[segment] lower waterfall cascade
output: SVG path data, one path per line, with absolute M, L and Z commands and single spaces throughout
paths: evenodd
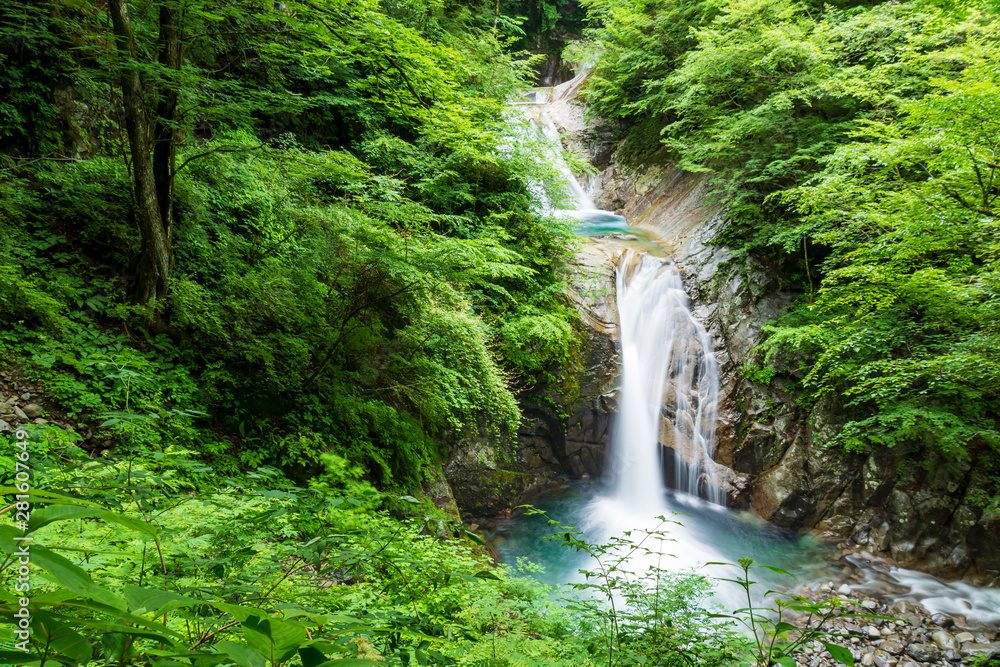
M 711 339 L 703 325 L 693 317 L 680 275 L 675 266 L 659 258 L 629 250 L 623 255 L 618 267 L 616 284 L 622 359 L 621 374 L 620 414 L 608 464 L 616 495 L 639 507 L 651 504 L 663 494 L 662 468 L 668 469 L 669 485 L 680 492 L 702 497 L 717 505 L 724 504 L 724 497 L 714 476 L 713 454 L 719 387 L 719 374 Z

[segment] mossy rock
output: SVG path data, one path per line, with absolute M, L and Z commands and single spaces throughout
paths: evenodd
M 457 503 L 464 517 L 492 517 L 510 512 L 524 494 L 537 480 L 535 475 L 496 468 L 480 467 L 459 469 L 449 480 Z

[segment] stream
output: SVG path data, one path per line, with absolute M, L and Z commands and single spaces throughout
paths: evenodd
M 666 529 L 669 539 L 658 546 L 668 556 L 634 556 L 627 565 L 631 572 L 644 572 L 651 564 L 678 572 L 696 572 L 712 577 L 735 576 L 737 569 L 706 563 L 733 563 L 742 557 L 790 571 L 796 579 L 761 569 L 754 571 L 761 583 L 759 601 L 767 587 L 805 593 L 817 590 L 858 592 L 890 601 L 904 599 L 922 603 L 929 612 L 960 616 L 973 623 L 1000 624 L 1000 590 L 946 581 L 844 551 L 810 533 L 800 534 L 778 529 L 748 512 L 729 509 L 715 479 L 713 456 L 719 385 L 718 367 L 710 335 L 692 313 L 679 272 L 648 232 L 630 226 L 624 217 L 597 208 L 561 157 L 559 132 L 545 105 L 548 93 L 533 93 L 521 104 L 540 132 L 548 137 L 576 206 L 551 212 L 572 219 L 579 235 L 628 244 L 615 270 L 621 345 L 621 409 L 617 415 L 603 480 L 576 480 L 536 501 L 535 505 L 565 525 L 582 530 L 587 541 L 601 543 L 632 530 Z M 552 530 L 543 516 L 522 516 L 500 521 L 490 536 L 504 562 L 512 565 L 524 558 L 543 567 L 531 575 L 548 584 L 581 583 L 580 569 L 594 567 L 589 556 L 544 539 Z M 710 604 L 734 610 L 746 603 L 745 593 L 735 584 L 717 583 Z M 657 516 L 670 520 L 663 527 Z

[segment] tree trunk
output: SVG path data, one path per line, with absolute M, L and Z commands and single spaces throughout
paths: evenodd
M 122 68 L 120 80 L 125 111 L 124 117 L 132 161 L 135 207 L 141 234 L 141 248 L 136 281 L 133 287 L 133 300 L 144 304 L 166 294 L 173 265 L 173 257 L 168 228 L 163 218 L 164 205 L 169 213 L 171 206 L 168 200 L 161 204 L 151 145 L 153 137 L 150 114 L 146 104 L 141 78 L 137 69 L 127 65 Z M 136 63 L 136 47 L 128 9 L 128 0 L 109 0 L 109 8 L 119 54 L 124 62 Z M 169 190 L 164 193 L 171 199 Z
M 180 73 L 182 60 L 180 14 L 174 0 L 163 0 L 159 17 L 159 61 L 165 70 L 165 82 L 161 90 L 156 111 L 156 125 L 154 134 L 153 165 L 160 215 L 169 241 L 173 214 L 174 188 L 174 171 L 178 134 L 177 127 L 179 100 L 179 82 L 170 80 L 169 75 Z

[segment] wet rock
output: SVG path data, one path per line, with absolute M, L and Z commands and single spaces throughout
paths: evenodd
M 962 661 L 962 655 L 958 652 L 951 650 L 944 652 L 944 659 L 948 662 L 957 663 Z
M 954 635 L 943 630 L 938 630 L 931 635 L 932 642 L 941 650 L 959 651 L 961 648 L 961 644 Z
M 896 657 L 903 653 L 903 645 L 897 641 L 887 640 L 880 645 L 880 649 L 886 653 Z
M 900 614 L 912 614 L 917 613 L 917 606 L 912 602 L 908 600 L 898 600 L 891 606 L 890 611 Z
M 864 631 L 861 626 L 856 624 L 850 623 L 846 623 L 844 626 L 845 631 L 853 635 L 862 635 Z
M 990 656 L 1000 654 L 1000 642 L 992 643 L 979 643 L 965 644 L 962 646 L 961 655 L 964 657 L 977 657 Z
M 842 596 L 848 596 L 851 592 L 851 588 L 847 584 L 843 584 L 837 589 L 837 593 Z
M 509 515 L 513 508 L 527 501 L 529 495 L 547 482 L 546 478 L 540 474 L 502 468 L 498 463 L 497 448 L 488 433 L 482 432 L 477 435 L 463 439 L 452 446 L 448 461 L 443 465 L 443 475 L 453 492 L 455 501 L 464 518 L 482 518 L 500 515 Z
M 890 667 L 890 665 L 895 663 L 895 660 L 888 654 L 880 650 L 876 650 L 873 655 L 873 659 L 875 667 Z
M 976 632 L 974 636 L 975 643 L 980 644 L 987 644 L 992 641 L 991 637 L 982 632 Z
M 881 631 L 877 627 L 873 626 L 867 626 L 865 629 L 865 634 L 869 640 L 877 640 L 881 638 Z
M 904 653 L 915 660 L 922 662 L 932 662 L 937 661 L 940 657 L 940 651 L 934 644 L 924 643 L 915 643 L 907 646 Z
M 975 638 L 973 634 L 969 632 L 961 632 L 957 634 L 956 633 L 955 638 L 960 644 L 971 643 L 975 641 Z

